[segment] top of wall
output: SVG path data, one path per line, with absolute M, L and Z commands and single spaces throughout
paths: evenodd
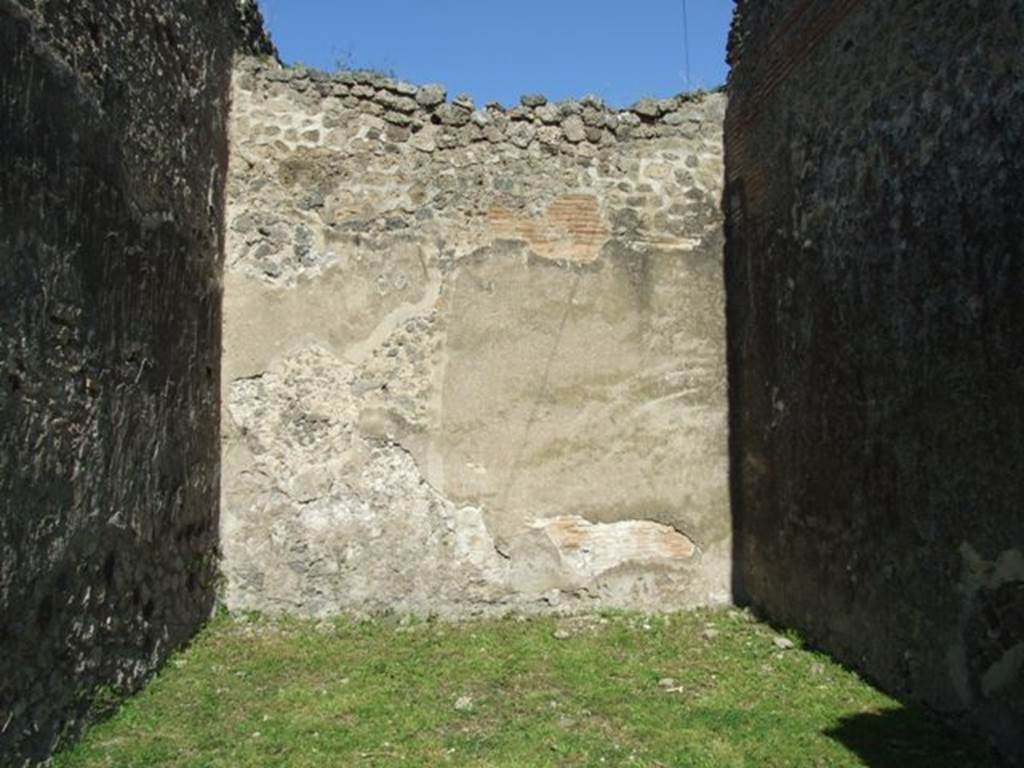
M 414 137 L 429 125 L 437 128 L 423 134 L 437 137 L 417 148 L 427 151 L 465 146 L 472 143 L 509 144 L 524 150 L 536 144 L 552 150 L 573 153 L 586 152 L 584 148 L 605 147 L 629 140 L 668 137 L 694 138 L 709 123 L 719 133 L 725 110 L 725 95 L 722 91 L 687 93 L 664 99 L 644 98 L 626 109 L 612 109 L 596 96 L 553 103 L 540 94 L 523 96 L 519 105 L 509 108 L 493 102 L 479 109 L 466 94 L 449 100 L 445 86 L 434 84 L 418 86 L 373 72 L 347 71 L 328 73 L 299 67 L 283 68 L 273 59 L 248 58 L 239 62 L 240 88 L 275 95 L 295 94 L 304 100 L 337 99 L 347 109 L 377 116 L 387 123 L 389 132 L 402 141 Z
M 238 20 L 239 40 L 239 51 L 244 54 L 252 54 L 268 56 L 278 59 L 278 52 L 266 29 L 263 17 L 258 4 L 255 0 L 236 0 L 236 15 Z

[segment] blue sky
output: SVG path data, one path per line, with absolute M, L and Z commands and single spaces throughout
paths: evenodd
M 734 0 L 413 0 L 259 0 L 272 35 L 285 61 L 331 70 L 341 64 L 356 68 L 382 69 L 414 83 L 439 82 L 447 86 L 451 97 L 465 91 L 480 105 L 494 100 L 510 106 L 524 93 L 542 93 L 554 100 L 594 93 L 614 106 L 626 106 L 642 96 L 662 97 L 699 87 L 710 88 L 725 82 L 725 43 Z M 684 29 L 684 1 L 689 31 L 689 83 Z

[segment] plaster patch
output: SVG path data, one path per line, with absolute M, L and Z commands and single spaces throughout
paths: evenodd
M 594 523 L 574 514 L 534 521 L 530 527 L 542 530 L 556 547 L 564 562 L 579 575 L 592 578 L 624 564 L 690 560 L 697 552 L 697 547 L 690 538 L 671 527 L 650 521 L 632 520 L 609 523 Z

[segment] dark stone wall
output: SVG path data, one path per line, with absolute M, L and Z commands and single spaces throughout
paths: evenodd
M 803 630 L 813 640 L 888 688 L 984 731 L 1008 753 L 1024 756 L 1024 169 L 1024 3 L 1019 0 L 750 0 L 738 3 L 731 43 L 730 101 L 726 124 L 727 282 L 730 356 L 733 486 L 737 536 L 737 586 L 771 618 Z
M 215 600 L 217 552 L 221 229 L 230 66 L 236 45 L 270 52 L 256 12 L 231 0 L 183 0 L 167 4 L 143 0 L 0 1 L 0 650 L 0 765 L 24 765 L 44 759 L 62 739 L 73 737 L 97 705 L 135 688 L 205 621 Z

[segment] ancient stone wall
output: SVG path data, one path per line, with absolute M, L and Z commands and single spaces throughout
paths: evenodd
M 0 522 L 0 765 L 19 766 L 45 759 L 58 742 L 75 734 L 93 705 L 134 688 L 208 617 L 216 593 L 221 224 L 227 146 L 226 124 L 232 52 L 238 42 L 267 50 L 254 8 L 229 0 L 165 4 L 128 0 L 0 0 Z
M 1024 216 L 1024 4 L 1014 0 L 912 2 L 908 0 L 767 1 L 739 3 L 731 44 L 732 70 L 726 136 L 729 321 L 734 495 L 740 574 L 751 601 L 883 684 L 981 728 L 1008 750 L 1024 757 L 1024 404 Z
M 556 105 L 532 96 L 515 108 L 476 108 L 464 96 L 448 102 L 441 86 L 416 87 L 372 74 L 306 72 L 250 59 L 235 73 L 225 290 L 223 541 L 229 607 L 318 614 L 347 610 L 469 615 L 497 611 L 623 606 L 657 609 L 728 600 L 731 546 L 727 488 L 726 390 L 720 198 L 722 94 L 642 101 L 629 110 L 610 110 L 595 97 Z

